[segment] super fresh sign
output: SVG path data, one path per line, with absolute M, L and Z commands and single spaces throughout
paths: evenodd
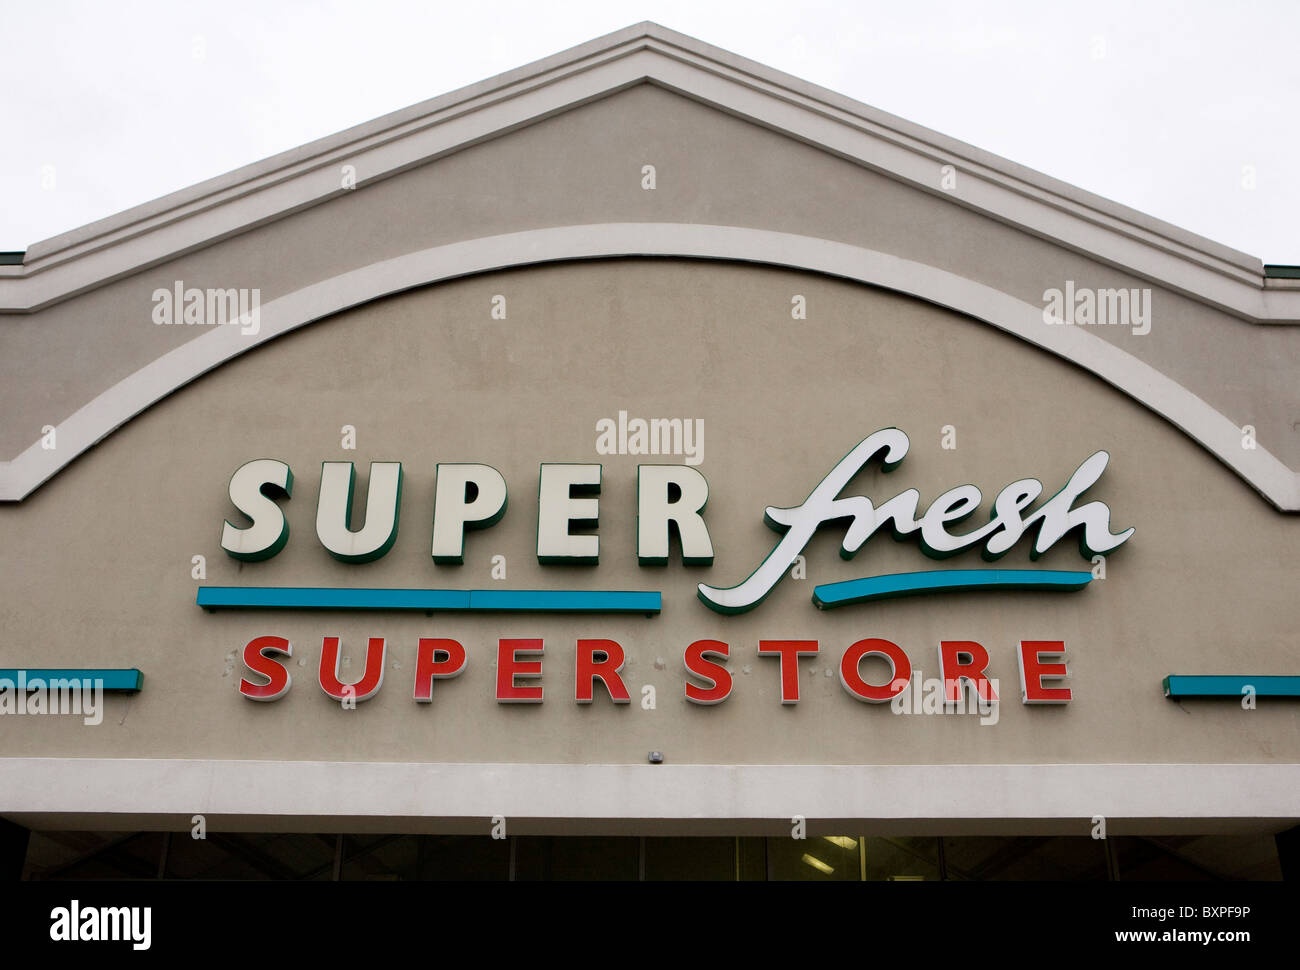
M 864 438 L 795 506 L 765 508 L 764 521 L 782 536 L 748 578 L 733 586 L 698 585 L 698 598 L 710 609 L 728 615 L 756 608 L 790 569 L 816 532 L 829 524 L 845 529 L 839 555 L 851 560 L 872 536 L 888 527 L 896 541 L 915 539 L 924 555 L 941 559 L 978 546 L 985 561 L 997 561 L 1024 540 L 1032 560 L 1071 534 L 1086 559 L 1126 543 L 1135 530 L 1112 533 L 1106 504 L 1078 500 L 1101 477 L 1110 457 L 1102 450 L 1086 458 L 1055 494 L 1031 510 L 1045 490 L 1037 479 L 1020 479 L 1002 488 L 991 504 L 988 523 L 964 533 L 952 530 L 977 512 L 984 497 L 975 485 L 956 485 L 922 508 L 919 490 L 908 488 L 878 503 L 863 495 L 842 495 L 856 474 L 876 461 L 886 473 L 899 467 L 911 444 L 903 431 L 888 427 Z M 611 590 L 458 590 L 284 587 L 203 587 L 197 596 L 200 606 L 215 608 L 399 609 L 486 612 L 658 613 L 659 592 Z M 400 462 L 371 463 L 364 524 L 354 530 L 350 516 L 356 471 L 351 462 L 324 462 L 317 502 L 316 535 L 323 548 L 342 562 L 364 563 L 383 557 L 397 540 L 403 476 Z M 638 467 L 636 555 L 642 565 L 667 563 L 674 530 L 687 565 L 711 566 L 714 546 L 703 514 L 710 490 L 701 471 L 685 465 L 644 464 Z M 602 469 L 599 464 L 544 463 L 539 467 L 536 554 L 540 564 L 598 563 L 599 497 Z M 1079 590 L 1092 579 L 1089 571 L 982 568 L 869 576 L 815 587 L 812 600 L 823 609 L 885 597 L 956 589 Z M 438 464 L 430 550 L 436 564 L 463 564 L 467 531 L 495 526 L 507 512 L 508 491 L 504 476 L 485 463 Z M 246 527 L 225 522 L 221 547 L 235 559 L 258 562 L 285 548 L 290 528 L 278 501 L 292 496 L 294 476 L 286 462 L 260 458 L 239 468 L 230 481 L 230 501 L 251 521 Z M 852 644 L 841 656 L 840 681 L 853 696 L 866 701 L 889 701 L 904 690 L 911 671 L 906 655 L 892 642 L 875 638 Z M 498 643 L 498 702 L 540 702 L 542 688 L 517 682 L 541 675 L 541 656 L 541 640 L 515 639 Z M 614 640 L 592 639 L 579 641 L 574 699 L 589 702 L 597 679 L 616 703 L 629 698 L 618 677 L 623 651 Z M 1018 652 L 1024 702 L 1068 700 L 1068 689 L 1043 687 L 1043 680 L 1065 675 L 1064 666 L 1051 661 L 1064 650 L 1060 641 L 1023 641 Z M 282 637 L 260 637 L 244 647 L 245 664 L 266 682 L 240 684 L 245 696 L 265 700 L 282 696 L 289 686 L 287 670 L 274 658 L 293 649 Z M 319 682 L 329 696 L 359 700 L 373 695 L 382 683 L 384 639 L 371 638 L 365 675 L 353 686 L 338 682 L 338 638 L 325 637 Z M 724 640 L 697 640 L 685 649 L 686 668 L 708 686 L 687 685 L 686 696 L 697 703 L 716 703 L 730 694 L 730 675 L 709 657 L 728 657 Z M 456 641 L 422 637 L 417 654 L 415 699 L 430 700 L 433 679 L 455 676 L 465 668 L 466 652 Z M 988 652 L 972 641 L 946 641 L 939 649 L 945 680 L 968 681 L 986 697 Z M 781 658 L 783 703 L 798 701 L 798 656 L 817 652 L 816 640 L 761 641 L 759 653 Z M 869 685 L 857 672 L 867 656 L 884 657 L 894 675 L 883 685 Z

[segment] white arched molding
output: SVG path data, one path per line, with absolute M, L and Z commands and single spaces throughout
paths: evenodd
M 85 405 L 57 426 L 59 448 L 45 450 L 38 440 L 10 462 L 0 463 L 0 501 L 20 501 L 95 443 L 156 402 L 211 369 L 282 334 L 356 306 L 412 288 L 477 273 L 556 261 L 628 256 L 670 256 L 750 262 L 827 274 L 907 294 L 981 320 L 1087 369 L 1171 422 L 1229 467 L 1281 511 L 1300 511 L 1300 476 L 1263 448 L 1243 449 L 1239 427 L 1184 386 L 1084 327 L 1044 325 L 1043 309 L 985 285 L 926 264 L 843 243 L 810 237 L 742 227 L 660 223 L 614 223 L 547 228 L 499 235 L 440 246 L 377 262 L 336 276 L 262 304 L 258 334 L 246 336 L 238 326 L 219 326 L 152 361 Z

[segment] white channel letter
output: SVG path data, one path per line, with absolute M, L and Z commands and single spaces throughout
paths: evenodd
M 598 519 L 598 504 L 602 467 L 598 464 L 578 464 L 546 463 L 541 465 L 539 476 L 539 502 L 537 544 L 537 556 L 540 563 L 597 563 L 599 550 L 599 536 L 594 534 L 571 534 L 571 522 L 587 523 L 594 526 Z M 588 497 L 576 497 L 575 492 Z
M 293 476 L 287 463 L 272 459 L 256 459 L 243 465 L 232 475 L 229 485 L 229 494 L 232 504 L 253 522 L 250 527 L 241 529 L 225 521 L 220 545 L 233 558 L 245 561 L 259 561 L 276 555 L 288 540 L 289 531 L 287 520 L 274 498 L 292 496 Z
M 710 537 L 701 513 L 708 500 L 708 483 L 697 469 L 682 465 L 638 465 L 637 555 L 639 564 L 663 564 L 668 562 L 671 524 L 675 524 L 681 543 L 683 563 L 690 565 L 708 565 L 713 563 L 714 553 Z M 671 494 L 675 485 L 678 497 L 674 500 Z
M 849 546 L 852 537 L 859 547 L 882 520 L 866 497 L 836 498 L 863 466 L 881 451 L 885 470 L 890 470 L 903 460 L 910 445 L 908 437 L 900 429 L 890 428 L 874 432 L 850 451 L 813 490 L 800 506 L 789 508 L 767 507 L 764 519 L 769 526 L 786 533 L 767 557 L 747 579 L 735 587 L 721 588 L 698 584 L 699 597 L 712 608 L 723 613 L 743 612 L 757 605 L 786 573 L 818 528 L 826 522 L 842 518 L 853 518 L 843 549 L 851 556 L 858 546 Z
M 504 516 L 507 505 L 507 489 L 505 479 L 499 471 L 489 465 L 470 463 L 439 463 L 436 467 L 436 489 L 431 553 L 435 564 L 463 564 L 465 530 L 486 528 L 496 523 Z
M 355 475 L 354 465 L 350 462 L 323 462 L 315 530 L 321 543 L 333 557 L 346 562 L 367 562 L 380 558 L 391 548 L 397 537 L 402 477 L 401 462 L 371 462 L 370 466 L 364 527 L 357 531 L 351 531 L 351 509 Z

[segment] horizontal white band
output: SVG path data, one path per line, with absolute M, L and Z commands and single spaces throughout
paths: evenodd
M 1197 830 L 1197 821 L 1231 823 L 1300 817 L 1300 764 L 689 765 L 447 764 L 79 758 L 0 758 L 0 814 L 58 828 L 59 816 L 87 816 L 111 828 L 115 819 L 165 816 L 187 826 L 193 815 L 233 820 L 247 817 L 312 826 L 311 820 L 484 820 L 497 815 L 520 822 L 549 819 L 596 822 L 680 821 L 679 830 L 719 828 L 709 823 L 786 822 L 798 814 L 809 820 L 894 821 L 905 830 L 907 822 L 1056 821 L 1055 830 L 1088 833 L 1094 815 L 1112 820 L 1153 821 L 1170 828 Z

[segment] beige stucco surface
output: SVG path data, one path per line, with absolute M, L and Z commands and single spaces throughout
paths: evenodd
M 179 343 L 201 337 L 204 328 L 150 326 L 151 294 L 182 279 L 187 286 L 260 289 L 263 302 L 355 268 L 442 244 L 534 228 L 608 222 L 659 222 L 745 226 L 844 242 L 936 266 L 1039 306 L 1045 290 L 1064 286 L 1152 288 L 1152 332 L 1137 338 L 1125 327 L 1090 329 L 1187 387 L 1238 425 L 1253 425 L 1260 445 L 1294 469 L 1300 465 L 1300 398 L 1294 376 L 1300 368 L 1300 346 L 1291 327 L 1253 325 L 961 206 L 939 189 L 940 165 L 935 166 L 935 189 L 929 193 L 660 87 L 642 84 L 444 157 L 109 284 L 31 315 L 0 315 L 0 459 L 12 458 L 93 398 Z M 642 166 L 656 166 L 655 191 L 642 189 Z
M 6 756 L 435 762 L 642 763 L 653 748 L 675 764 L 807 764 L 1296 762 L 1300 757 L 1300 712 L 1292 702 L 1166 701 L 1160 679 L 1170 673 L 1294 674 L 1298 518 L 1279 514 L 1191 440 L 1100 380 L 985 325 L 903 297 L 827 278 L 751 266 L 667 260 L 614 260 L 488 274 L 390 298 L 302 329 L 216 370 L 135 419 L 22 502 L 0 506 L 0 666 L 140 667 L 147 676 L 143 693 L 110 699 L 105 723 L 91 728 L 70 717 L 0 718 Z M 1109 450 L 1112 462 L 1093 492 L 1136 537 L 1107 560 L 1107 578 L 1078 593 L 945 594 L 820 612 L 809 601 L 814 583 L 936 567 L 911 544 L 877 537 L 850 563 L 836 555 L 841 535 L 828 528 L 807 547 L 807 580 L 786 579 L 760 607 L 740 617 L 718 616 L 695 599 L 694 584 L 733 585 L 753 570 L 777 538 L 761 521 L 765 505 L 795 505 L 854 443 L 888 425 L 908 432 L 913 449 L 895 474 L 865 473 L 856 485 L 877 502 L 913 485 L 927 501 L 958 483 L 978 483 L 988 501 L 1010 480 L 1036 476 L 1051 494 L 1093 450 Z M 662 589 L 665 603 L 659 617 L 204 612 L 196 606 L 191 556 L 206 556 L 208 585 L 243 585 Z M 638 567 L 635 546 L 636 462 L 667 459 L 596 455 L 596 422 L 622 410 L 634 417 L 703 418 L 713 567 Z M 890 638 L 930 677 L 939 639 L 973 639 L 988 648 L 1004 700 L 998 724 L 981 726 L 974 716 L 901 716 L 851 699 L 830 671 L 846 646 L 864 636 Z M 383 560 L 362 566 L 334 562 L 313 534 L 321 460 L 402 460 L 406 473 L 398 543 Z M 538 465 L 545 460 L 603 463 L 599 567 L 540 567 L 535 558 Z M 231 472 L 257 456 L 289 461 L 296 479 L 287 549 L 267 563 L 239 565 L 218 547 Z M 469 537 L 465 566 L 434 566 L 429 555 L 435 462 L 482 461 L 503 471 L 511 493 L 501 524 Z M 379 696 L 345 712 L 314 683 L 324 635 L 341 636 L 356 679 L 369 635 L 389 638 L 388 670 Z M 1076 699 L 1065 707 L 1029 708 L 1019 704 L 1015 647 L 1020 639 L 1064 640 Z M 577 637 L 615 638 L 626 650 L 631 706 L 573 703 L 573 659 Z M 502 707 L 492 699 L 498 637 L 544 637 L 544 704 Z M 292 640 L 294 688 L 277 703 L 253 704 L 237 694 L 242 645 L 259 634 Z M 736 691 L 721 707 L 699 708 L 683 700 L 683 648 L 703 636 L 730 642 Z M 467 646 L 470 667 L 459 679 L 437 683 L 431 706 L 410 699 L 417 637 L 452 636 Z M 781 706 L 776 661 L 756 656 L 759 638 L 818 639 L 823 655 L 802 662 L 803 702 Z M 142 313 L 138 324 L 114 321 L 124 346 L 163 338 Z M 1044 568 L 1086 567 L 1068 541 L 1038 562 Z M 300 255 L 288 251 L 265 272 L 287 282 Z M 808 320 L 790 319 L 792 295 L 807 297 Z M 340 449 L 341 426 L 357 427 L 357 450 Z M 494 294 L 508 298 L 508 319 L 489 318 Z M 507 581 L 490 578 L 490 558 L 506 556 Z M 1022 543 L 1000 565 L 1032 566 Z M 657 689 L 654 711 L 636 704 L 644 684 Z M 943 426 L 956 426 L 957 449 L 940 449 Z M 971 551 L 944 564 L 956 568 L 983 565 Z

